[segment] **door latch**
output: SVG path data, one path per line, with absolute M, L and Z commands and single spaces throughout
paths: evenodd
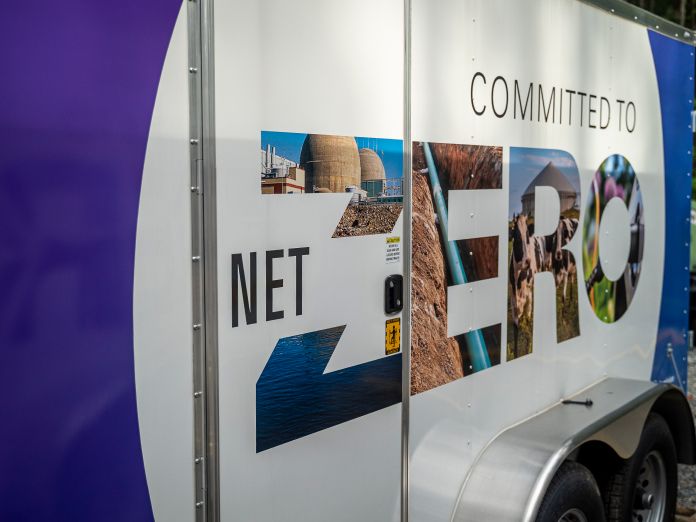
M 403 310 L 403 277 L 399 274 L 389 275 L 385 280 L 385 314 L 394 314 Z

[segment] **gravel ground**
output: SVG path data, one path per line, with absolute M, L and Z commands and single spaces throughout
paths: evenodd
M 686 514 L 696 510 L 696 466 L 679 465 L 679 481 L 678 504 L 682 508 L 681 512 Z M 689 400 L 692 410 L 696 418 L 696 350 L 690 350 L 688 355 L 689 391 Z M 678 520 L 696 520 L 692 518 L 678 518 Z

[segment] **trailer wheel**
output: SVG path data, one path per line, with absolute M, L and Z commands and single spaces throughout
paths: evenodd
M 591 472 L 584 466 L 575 462 L 569 461 L 564 463 L 554 477 L 548 488 L 539 510 L 536 520 L 538 522 L 604 522 L 605 516 L 599 489 Z
M 648 417 L 637 449 L 632 457 L 622 465 L 618 472 L 612 475 L 608 481 L 604 496 L 608 522 L 640 521 L 645 522 L 672 522 L 674 518 L 677 492 L 677 461 L 675 445 L 667 423 L 659 414 L 651 413 Z

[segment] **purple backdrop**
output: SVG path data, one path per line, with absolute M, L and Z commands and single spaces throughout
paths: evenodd
M 132 297 L 135 238 L 139 194 L 147 137 L 160 74 L 181 0 L 70 1 L 24 0 L 5 4 L 0 19 L 0 43 L 3 73 L 0 83 L 0 365 L 0 521 L 140 521 L 152 519 L 138 432 L 133 364 Z

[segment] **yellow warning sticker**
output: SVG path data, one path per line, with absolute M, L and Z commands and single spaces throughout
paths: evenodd
M 400 351 L 400 318 L 395 318 L 391 319 L 388 319 L 385 324 L 385 351 L 386 355 L 390 355 Z
M 400 236 L 386 237 L 386 246 L 385 257 L 386 263 L 396 263 L 400 262 L 401 246 L 400 240 Z

